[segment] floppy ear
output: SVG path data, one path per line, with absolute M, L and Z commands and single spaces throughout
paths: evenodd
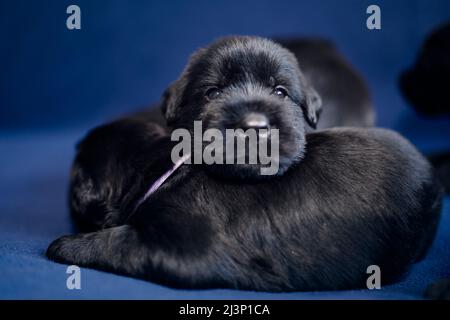
M 319 118 L 322 108 L 322 100 L 316 90 L 308 85 L 304 86 L 304 91 L 305 95 L 301 105 L 305 117 L 309 125 L 314 129 L 316 129 Z
M 193 67 L 198 61 L 202 59 L 203 55 L 206 50 L 204 48 L 200 48 L 193 54 L 192 54 L 186 67 L 183 71 L 179 78 L 168 87 L 163 94 L 162 102 L 161 106 L 163 114 L 166 120 L 168 126 L 170 126 L 176 119 L 179 113 L 179 108 L 183 101 L 183 97 L 185 93 L 186 88 L 188 84 L 191 71 Z
M 297 92 L 294 97 L 294 101 L 300 106 L 303 112 L 305 118 L 310 127 L 316 129 L 322 107 L 322 100 L 317 92 L 308 82 L 301 70 L 301 65 L 294 54 L 286 48 L 284 48 L 286 52 L 285 53 L 285 57 L 289 60 L 291 67 L 287 69 L 293 69 L 296 76 L 294 80 L 296 84 Z
M 170 126 L 176 119 L 176 115 L 178 114 L 177 110 L 182 101 L 183 96 L 187 82 L 187 77 L 184 72 L 180 78 L 174 82 L 164 91 L 162 101 L 161 107 L 164 118 L 165 117 L 167 125 Z

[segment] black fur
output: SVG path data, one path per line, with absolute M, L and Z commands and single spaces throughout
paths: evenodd
M 209 127 L 235 123 L 247 110 L 258 110 L 268 115 L 284 134 L 280 142 L 284 155 L 283 174 L 263 180 L 243 179 L 255 174 L 252 168 L 230 165 L 230 179 L 217 178 L 216 171 L 204 165 L 183 165 L 133 214 L 133 208 L 152 183 L 172 166 L 170 155 L 173 145 L 166 130 L 140 116 L 120 120 L 93 130 L 80 144 L 72 172 L 70 199 L 71 211 L 81 225 L 94 232 L 59 238 L 50 245 L 46 255 L 55 261 L 100 269 L 146 279 L 174 287 L 191 288 L 233 288 L 270 291 L 345 289 L 365 286 L 367 277 L 366 268 L 374 264 L 381 266 L 383 283 L 395 280 L 415 261 L 423 256 L 433 240 L 440 213 L 441 191 L 429 164 L 411 144 L 394 132 L 378 129 L 331 129 L 305 135 L 306 120 L 314 126 L 320 99 L 303 78 L 291 54 L 270 41 L 247 37 L 224 39 L 195 54 L 182 76 L 167 92 L 164 104 L 165 114 L 172 128 L 182 127 L 191 128 L 193 119 L 204 119 Z M 223 93 L 219 100 L 204 101 L 204 89 L 219 80 Z M 272 97 L 273 77 L 288 89 L 290 96 L 280 99 Z M 221 67 L 232 70 L 229 75 Z M 257 94 L 250 88 L 259 87 Z
M 214 128 L 224 131 L 229 128 L 239 128 L 240 120 L 251 112 L 263 113 L 269 120 L 271 128 L 279 129 L 280 141 L 279 174 L 283 173 L 292 163 L 299 161 L 303 155 L 305 143 L 305 131 L 307 127 L 316 128 L 321 107 L 321 99 L 304 78 L 298 66 L 296 58 L 287 50 L 267 39 L 251 37 L 227 37 L 217 41 L 208 47 L 197 51 L 191 58 L 189 63 L 178 80 L 174 82 L 166 92 L 162 107 L 168 126 L 172 128 L 186 128 L 192 132 L 194 120 L 203 120 L 203 130 Z M 260 178 L 260 167 L 253 165 L 241 165 L 239 166 L 210 166 L 206 169 L 214 169 L 214 173 L 227 177 Z M 212 88 L 218 88 L 222 92 L 218 98 L 208 101 L 204 95 Z M 284 88 L 288 95 L 283 99 L 273 93 L 279 85 Z

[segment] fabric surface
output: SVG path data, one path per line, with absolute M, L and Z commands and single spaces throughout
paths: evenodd
M 2 43 L 0 54 L 0 178 L 0 299 L 90 299 L 392 299 L 418 299 L 427 285 L 437 279 L 450 276 L 450 197 L 445 198 L 442 218 L 437 237 L 427 257 L 413 268 L 401 281 L 378 290 L 364 290 L 325 292 L 267 293 L 231 290 L 178 290 L 135 279 L 83 268 L 81 272 L 81 290 L 67 290 L 66 285 L 66 266 L 49 261 L 44 254 L 49 243 L 57 237 L 73 232 L 66 203 L 68 175 L 76 143 L 89 128 L 113 117 L 157 101 L 166 85 L 176 78 L 192 51 L 220 35 L 235 34 L 255 34 L 265 36 L 317 35 L 331 38 L 367 80 L 376 107 L 377 125 L 394 129 L 403 134 L 425 153 L 450 149 L 450 118 L 424 119 L 414 114 L 399 93 L 397 82 L 399 73 L 412 63 L 424 36 L 440 23 L 450 18 L 450 1 L 377 1 L 382 10 L 382 30 L 372 32 L 365 29 L 366 9 L 371 1 L 281 1 L 276 3 L 267 0 L 235 1 L 221 1 L 169 2 L 77 1 L 82 11 L 82 31 L 65 30 L 65 9 L 72 1 L 21 1 L 6 0 L 0 2 L 0 36 Z

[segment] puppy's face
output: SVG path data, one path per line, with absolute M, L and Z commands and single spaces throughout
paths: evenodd
M 300 71 L 295 57 L 288 51 L 270 40 L 254 37 L 231 37 L 218 40 L 207 48 L 201 49 L 192 56 L 188 65 L 178 80 L 166 91 L 163 108 L 168 125 L 172 128 L 185 128 L 193 132 L 194 121 L 202 121 L 202 130 L 214 128 L 223 132 L 227 129 L 254 129 L 258 132 L 278 128 L 279 138 L 279 157 L 272 161 L 278 161 L 278 174 L 282 174 L 290 165 L 302 157 L 305 146 L 305 129 L 306 123 L 313 127 L 317 124 L 320 103 L 320 99 L 316 93 L 305 81 Z M 211 171 L 230 177 L 260 177 L 260 164 L 210 165 Z

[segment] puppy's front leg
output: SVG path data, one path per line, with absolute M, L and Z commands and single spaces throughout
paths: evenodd
M 132 276 L 175 287 L 190 288 L 221 286 L 225 284 L 211 271 L 211 265 L 205 257 L 194 257 L 168 251 L 155 244 L 150 243 L 144 239 L 137 229 L 130 225 L 123 225 L 91 233 L 66 236 L 60 238 L 51 243 L 46 253 L 49 259 L 66 264 L 73 264 L 83 267 L 95 268 L 114 273 Z
M 147 251 L 145 247 L 140 243 L 137 231 L 132 227 L 128 225 L 124 225 L 90 233 L 65 236 L 59 238 L 52 242 L 47 250 L 46 255 L 50 259 L 61 263 L 102 269 L 108 271 L 136 276 L 141 276 L 143 271 Z

